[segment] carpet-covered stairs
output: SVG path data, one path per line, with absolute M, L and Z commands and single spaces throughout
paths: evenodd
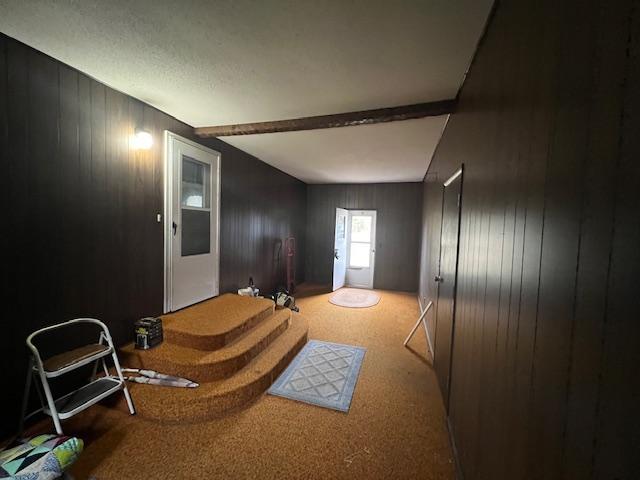
M 165 341 L 157 347 L 144 351 L 135 349 L 132 344 L 121 349 L 121 362 L 125 367 L 150 369 L 163 373 L 185 377 L 200 383 L 200 387 L 193 389 L 134 384 L 130 386 L 135 405 L 140 416 L 165 422 L 195 421 L 213 418 L 250 401 L 265 391 L 283 370 L 307 341 L 307 323 L 302 316 L 287 309 L 275 310 L 273 301 L 227 294 L 162 317 Z

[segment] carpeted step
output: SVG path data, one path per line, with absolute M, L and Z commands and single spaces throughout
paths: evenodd
M 224 347 L 274 313 L 274 303 L 270 300 L 259 298 L 245 297 L 234 294 L 225 294 L 220 296 L 163 316 L 163 321 L 165 342 L 190 348 L 209 351 L 215 350 Z
M 307 340 L 308 322 L 298 314 L 294 314 L 291 321 L 291 326 L 284 332 L 247 366 L 226 380 L 202 384 L 196 389 L 164 387 L 151 385 L 133 384 L 129 387 L 139 416 L 148 419 L 168 423 L 200 421 L 217 417 L 230 410 L 243 406 L 267 390 L 305 344 Z M 126 408 L 121 400 L 121 408 Z
M 131 368 L 143 368 L 191 379 L 199 383 L 208 382 L 227 378 L 245 366 L 288 328 L 291 318 L 291 312 L 288 308 L 277 311 L 234 342 L 221 349 L 210 352 L 189 348 L 165 342 L 157 347 L 149 350 L 136 350 L 131 343 L 120 350 L 120 358 L 122 365 Z

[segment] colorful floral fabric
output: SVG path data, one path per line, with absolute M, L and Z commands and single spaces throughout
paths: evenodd
M 0 479 L 10 478 L 17 480 L 48 480 L 57 478 L 62 475 L 63 471 L 74 463 L 83 449 L 83 440 L 74 437 L 51 435 L 41 435 L 32 438 L 20 445 L 0 452 Z

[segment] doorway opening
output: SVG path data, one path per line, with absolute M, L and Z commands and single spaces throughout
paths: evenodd
M 372 289 L 374 285 L 376 230 L 377 211 L 373 210 L 349 210 L 336 208 L 336 220 L 334 254 L 334 264 L 333 287 L 334 291 L 343 286 Z
M 164 313 L 174 311 L 218 295 L 219 289 L 220 153 L 207 148 L 170 132 L 165 130 L 165 200 L 164 223 L 165 253 L 165 276 Z

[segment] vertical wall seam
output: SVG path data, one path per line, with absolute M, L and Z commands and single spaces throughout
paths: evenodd
M 598 376 L 598 384 L 595 413 L 596 425 L 600 425 L 601 421 L 600 417 L 602 400 L 601 396 L 604 379 L 604 368 L 607 358 L 606 348 L 607 342 L 606 332 L 609 320 L 608 309 L 614 246 L 613 242 L 615 238 L 619 201 L 619 181 L 616 181 L 614 187 L 614 202 L 612 212 L 612 218 L 610 234 L 611 244 L 609 252 L 608 265 L 606 276 L 604 312 L 601 330 L 601 348 L 602 354 Z M 637 10 L 637 0 L 633 0 L 631 4 L 627 19 L 627 39 L 625 53 L 626 58 L 623 78 L 622 82 L 623 100 L 619 118 L 618 153 L 614 171 L 619 172 L 623 153 L 624 132 L 626 105 L 624 101 L 629 87 L 628 80 L 631 56 L 631 46 L 633 38 L 632 28 Z M 597 431 L 594 436 L 591 463 L 591 478 L 596 474 L 596 461 L 600 446 Z
M 560 63 L 561 52 L 563 51 L 560 39 L 560 35 L 556 33 L 554 39 L 554 53 L 553 84 L 555 89 L 552 93 L 552 98 L 555 100 L 552 106 L 553 112 L 550 116 L 548 135 L 547 136 L 548 142 L 546 156 L 544 175 L 544 182 L 542 186 L 543 200 L 541 227 L 540 253 L 538 265 L 538 280 L 537 285 L 534 328 L 530 368 L 528 408 L 529 408 L 529 413 L 527 421 L 527 440 L 530 445 L 531 441 L 531 412 L 533 408 L 536 391 L 535 387 L 536 371 L 536 357 L 539 325 L 540 305 L 540 297 L 542 278 L 542 265 L 544 256 L 545 236 L 545 222 L 547 214 L 548 193 L 547 189 L 550 173 L 550 163 L 553 153 L 555 145 L 555 138 L 558 133 L 556 129 L 559 106 L 560 89 L 558 85 L 559 72 L 557 67 Z M 529 464 L 533 459 L 529 458 Z
M 5 78 L 5 88 L 4 95 L 7 100 L 9 97 L 9 55 L 8 53 L 9 47 L 5 37 L 4 37 L 2 54 L 4 57 L 5 70 L 4 74 Z M 5 104 L 3 113 L 5 117 L 4 132 L 1 133 L 5 138 L 5 146 L 8 152 L 9 144 L 9 123 L 8 100 Z
M 585 220 L 586 202 L 587 160 L 589 156 L 588 149 L 591 142 L 593 131 L 591 121 L 593 114 L 597 74 L 599 70 L 599 61 L 597 41 L 595 45 L 590 44 L 592 52 L 590 59 L 590 70 L 591 76 L 589 86 L 590 86 L 589 105 L 586 122 L 588 127 L 585 142 L 586 146 L 580 166 L 580 177 L 581 193 L 577 248 L 572 305 L 572 317 L 569 336 L 569 353 L 565 386 L 565 413 L 562 429 L 562 450 L 560 460 L 561 471 L 565 470 L 566 452 L 566 438 L 569 418 L 568 407 L 572 389 L 571 375 L 573 370 L 574 352 L 574 341 L 576 325 L 576 317 L 578 300 L 580 265 L 583 229 Z M 597 28 L 593 13 L 589 28 L 589 39 L 597 38 Z

